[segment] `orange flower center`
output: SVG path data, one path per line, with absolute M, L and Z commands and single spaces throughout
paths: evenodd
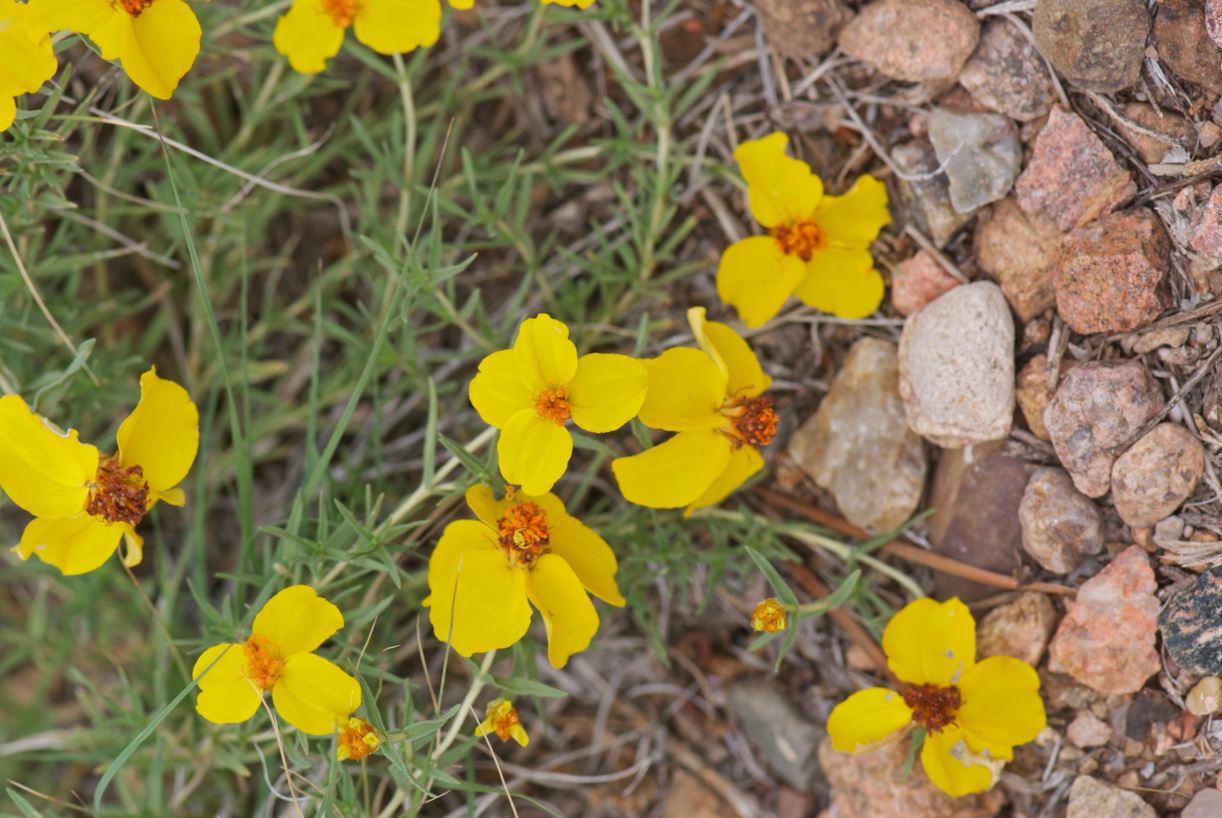
M 759 632 L 772 633 L 785 630 L 787 626 L 787 618 L 785 609 L 776 598 L 768 598 L 759 603 L 754 610 L 751 620 L 752 630 Z
M 109 523 L 124 522 L 136 527 L 147 513 L 149 488 L 139 465 L 123 468 L 113 456 L 101 456 L 98 470 L 90 486 L 85 511 Z
M 913 721 L 921 725 L 930 733 L 937 733 L 955 723 L 956 713 L 962 702 L 960 692 L 956 686 L 941 686 L 929 684 L 919 685 L 908 684 L 901 688 L 900 693 L 908 707 L 913 711 Z
M 243 646 L 243 651 L 246 663 L 246 677 L 263 691 L 270 691 L 283 673 L 284 661 L 281 657 L 279 647 L 261 635 L 253 634 Z
M 804 261 L 809 261 L 815 252 L 824 248 L 827 243 L 827 238 L 825 233 L 813 219 L 809 218 L 799 219 L 789 225 L 781 225 L 773 228 L 771 232 L 782 252 L 797 256 Z
M 376 731 L 369 722 L 362 718 L 354 717 L 349 719 L 338 735 L 338 756 L 340 760 L 360 761 L 380 747 L 381 741 Z
M 735 449 L 745 443 L 758 449 L 767 446 L 775 436 L 779 419 L 773 408 L 772 400 L 764 395 L 755 397 L 735 399 L 723 410 L 723 414 L 730 418 L 734 429 Z
M 489 715 L 495 735 L 502 741 L 509 741 L 512 736 L 512 730 L 520 724 L 519 716 L 515 707 L 507 702 L 503 702 Z
M 534 502 L 528 501 L 512 505 L 504 512 L 498 521 L 498 530 L 500 546 L 507 556 L 511 566 L 529 568 L 545 552 L 550 541 L 550 530 L 546 513 Z
M 359 0 L 322 0 L 324 10 L 338 27 L 345 28 L 352 24 L 359 7 Z
M 563 386 L 552 389 L 545 390 L 536 397 L 536 410 L 539 416 L 551 420 L 562 427 L 571 417 L 571 406 L 568 400 L 567 391 Z
M 133 17 L 138 17 L 146 8 L 152 4 L 153 0 L 113 0 L 113 5 L 123 10 Z

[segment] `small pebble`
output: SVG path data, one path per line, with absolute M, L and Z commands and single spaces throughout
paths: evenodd
M 1108 724 L 1089 713 L 1081 713 L 1067 726 L 1067 738 L 1073 746 L 1083 749 L 1087 749 L 1102 746 L 1108 743 L 1112 734 L 1112 729 Z
M 1206 676 L 1199 681 L 1188 694 L 1185 700 L 1186 707 L 1191 714 L 1200 717 L 1204 717 L 1215 713 L 1222 704 L 1222 678 L 1215 676 Z

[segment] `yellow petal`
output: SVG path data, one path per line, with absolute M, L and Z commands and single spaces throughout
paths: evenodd
M 144 539 L 136 530 L 129 525 L 123 533 L 123 542 L 125 547 L 121 556 L 121 561 L 124 566 L 130 568 L 137 566 L 142 562 L 144 550 Z
M 140 466 L 151 489 L 156 492 L 168 492 L 186 477 L 197 454 L 199 437 L 199 421 L 197 409 L 185 389 L 176 383 L 158 377 L 154 366 L 140 376 L 141 398 L 135 410 L 124 420 L 117 433 L 120 464 L 125 467 Z
M 598 533 L 564 511 L 562 506 L 559 514 L 554 507 L 546 508 L 550 525 L 550 552 L 566 561 L 587 591 L 608 603 L 617 606 L 622 606 L 626 603 L 619 590 L 615 579 L 618 568 L 616 556 L 609 545 Z M 559 504 L 559 500 L 548 494 Z
M 852 753 L 868 750 L 889 738 L 907 726 L 911 722 L 912 712 L 898 693 L 881 687 L 873 687 L 854 693 L 834 708 L 827 721 L 827 730 L 835 750 Z
M 513 349 L 517 362 L 519 375 L 528 383 L 534 395 L 546 389 L 566 386 L 576 373 L 578 358 L 575 345 L 569 339 L 569 331 L 566 325 L 543 313 L 522 322 Z
M 520 746 L 525 747 L 529 745 L 529 738 L 524 728 L 519 724 L 510 728 L 510 735 Z
M 719 298 L 735 308 L 744 324 L 752 328 L 761 326 L 774 317 L 805 276 L 805 266 L 799 257 L 784 253 L 773 238 L 766 236 L 754 236 L 735 243 L 723 252 L 718 268 L 716 282 Z
M 285 663 L 282 674 L 273 687 L 272 697 L 276 710 L 283 719 L 303 733 L 318 736 L 331 735 L 361 704 L 361 690 L 358 681 L 334 664 L 312 653 L 303 653 L 289 657 Z
M 670 431 L 683 431 L 722 428 L 727 420 L 718 413 L 726 399 L 726 375 L 713 359 L 701 350 L 690 347 L 672 347 L 657 357 L 643 362 L 648 378 L 648 389 L 640 411 L 640 419 L 647 427 Z
M 764 465 L 764 459 L 758 450 L 748 445 L 743 445 L 736 449 L 732 449 L 728 463 L 724 469 L 701 495 L 688 506 L 686 513 L 690 514 L 693 510 L 717 504 L 739 488 Z
M 256 616 L 252 626 L 252 633 L 265 637 L 280 649 L 282 656 L 287 657 L 297 654 L 312 652 L 344 626 L 344 617 L 336 606 L 318 595 L 314 588 L 307 585 L 294 585 L 280 591 L 267 602 Z
M 103 27 L 120 14 L 127 16 L 125 12 L 117 11 L 109 0 L 32 0 L 27 4 L 24 25 L 27 31 L 34 36 L 41 36 L 53 32 L 66 29 L 92 36 L 96 30 Z
M 514 413 L 502 430 L 497 448 L 501 474 L 508 483 L 520 486 L 524 494 L 539 495 L 547 493 L 564 474 L 572 454 L 573 444 L 571 433 L 564 427 L 549 419 L 540 417 L 533 408 Z
M 599 622 L 598 615 L 581 582 L 567 562 L 555 554 L 543 554 L 530 571 L 527 589 L 531 602 L 540 612 L 545 622 L 548 636 L 548 658 L 553 667 L 561 668 L 565 666 L 570 656 L 587 648 L 597 630 Z
M 501 350 L 488 355 L 480 362 L 478 372 L 471 382 L 469 388 L 470 401 L 484 422 L 498 429 L 503 428 L 510 416 L 521 410 L 535 407 L 535 397 L 531 386 L 519 375 L 515 353 L 511 350 Z
M 644 400 L 649 381 L 645 368 L 640 361 L 624 355 L 594 353 L 579 358 L 575 375 L 568 385 L 568 399 L 571 407 L 572 419 L 577 426 L 590 432 L 603 433 L 614 431 L 636 416 Z
M 731 443 L 725 436 L 715 431 L 686 431 L 678 434 L 661 444 L 639 454 L 613 460 L 611 465 L 622 495 L 632 503 L 653 508 L 677 508 L 689 505 L 701 496 L 725 469 L 731 454 Z
M 453 8 L 459 10 L 464 10 L 471 9 L 474 4 L 473 0 L 449 0 L 449 5 Z
M 586 9 L 593 5 L 594 0 L 540 0 L 544 5 L 557 5 L 567 7 L 575 7 L 581 9 Z
M 257 687 L 245 678 L 245 664 L 242 644 L 220 644 L 209 648 L 200 656 L 193 668 L 192 678 L 198 680 L 199 695 L 196 702 L 196 711 L 207 720 L 219 724 L 245 723 L 260 707 L 261 695 Z
M 436 42 L 440 34 L 441 12 L 440 0 L 365 0 L 360 5 L 354 21 L 354 33 L 359 41 L 375 51 L 384 54 L 405 53 L 420 47 L 428 47 Z
M 941 604 L 927 597 L 909 603 L 893 617 L 884 631 L 883 646 L 891 671 L 903 682 L 944 686 L 956 683 L 975 663 L 975 624 L 970 610 L 956 597 Z
M 0 4 L 0 53 L 6 56 L 0 63 L 0 97 L 9 97 L 25 93 L 35 93 L 56 73 L 57 64 L 47 32 L 31 32 L 28 28 L 26 5 L 10 0 L 3 0 Z M 4 114 L 0 114 L 0 129 L 7 126 L 2 122 Z
M 800 218 L 812 216 L 823 197 L 822 182 L 805 163 L 788 156 L 785 152 L 788 141 L 786 134 L 775 132 L 763 138 L 742 143 L 733 153 L 748 187 L 748 199 L 750 210 L 758 222 L 768 228 Z
M 27 559 L 32 555 L 57 568 L 65 575 L 72 576 L 90 572 L 102 566 L 115 552 L 123 535 L 133 529 L 127 523 L 108 523 L 81 512 L 77 517 L 61 519 L 37 518 L 28 523 L 16 551 L 22 559 Z
M 16 113 L 15 97 L 0 93 L 0 132 L 6 130 L 15 122 Z
M 976 740 L 988 746 L 1014 747 L 1034 740 L 1046 725 L 1045 710 L 1039 694 L 1040 680 L 1034 668 L 1017 658 L 997 656 L 985 659 L 964 672 L 958 685 L 962 698 L 962 704 L 958 711 L 957 721 L 970 742 Z
M 499 519 L 512 500 L 507 497 L 497 500 L 491 488 L 485 485 L 479 484 L 469 487 L 465 494 L 465 499 L 470 509 L 483 524 L 495 529 Z
M 93 40 L 100 50 L 102 58 L 106 60 L 118 60 L 125 44 L 133 34 L 133 25 L 131 16 L 125 12 L 116 8 L 102 24 L 88 32 L 88 36 Z
M 75 429 L 62 434 L 52 429 L 46 421 L 33 413 L 21 397 L 10 395 L 0 398 L 0 488 L 14 503 L 35 516 L 53 518 L 69 517 L 82 511 L 86 505 L 88 493 L 87 485 L 97 474 L 99 455 L 93 446 L 80 443 Z
M 863 318 L 874 312 L 881 303 L 885 290 L 883 278 L 873 266 L 873 261 L 868 251 L 829 247 L 814 254 L 794 292 L 797 297 L 807 305 L 839 317 L 849 319 Z
M 191 68 L 199 52 L 201 33 L 199 22 L 191 8 L 182 0 L 155 0 L 124 28 L 119 56 L 124 70 L 134 83 L 151 95 L 160 99 L 169 99 L 181 80 Z
M 926 736 L 921 755 L 922 766 L 932 783 L 950 797 L 959 797 L 988 790 L 995 780 L 992 769 L 982 764 L 964 762 L 969 752 L 958 728 L 951 726 L 938 733 L 931 733 Z
M 527 600 L 524 571 L 510 569 L 504 554 L 497 548 L 495 531 L 482 523 L 469 520 L 460 520 L 448 524 L 431 557 L 428 570 L 430 622 L 439 641 L 450 643 L 457 652 L 464 656 L 510 646 L 520 640 L 529 627 L 532 614 Z
M 764 373 L 757 357 L 745 340 L 726 324 L 706 320 L 706 310 L 702 307 L 694 307 L 688 310 L 688 319 L 697 340 L 701 347 L 723 370 L 727 375 L 726 393 L 730 398 L 753 397 L 759 395 L 771 385 L 771 378 Z
M 316 74 L 326 69 L 326 62 L 340 51 L 344 37 L 344 28 L 337 25 L 318 0 L 295 0 L 288 11 L 278 20 L 273 36 L 273 43 L 277 51 L 286 57 L 294 70 L 303 74 Z
M 815 220 L 833 244 L 864 248 L 874 241 L 881 229 L 891 222 L 886 187 L 881 181 L 871 176 L 867 175 L 858 178 L 853 187 L 843 196 L 824 196 L 815 213 Z

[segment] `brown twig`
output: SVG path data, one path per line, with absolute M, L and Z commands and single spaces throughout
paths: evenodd
M 926 567 L 938 572 L 958 577 L 984 585 L 1014 591 L 1032 591 L 1070 596 L 1077 593 L 1076 589 L 1053 583 L 1038 582 L 1023 584 L 1012 577 L 987 570 L 895 540 L 891 541 L 878 548 L 880 552 Z M 869 533 L 838 516 L 817 508 L 810 504 L 792 496 L 765 488 L 756 488 L 755 493 L 771 505 L 797 514 L 813 522 L 855 539 L 864 540 L 872 537 Z

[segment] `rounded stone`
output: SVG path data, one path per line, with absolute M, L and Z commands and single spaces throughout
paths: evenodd
M 899 353 L 900 390 L 910 429 L 937 445 L 948 448 L 1004 438 L 1010 430 L 1014 407 L 1014 322 L 1002 291 L 992 282 L 976 282 L 951 289 L 907 320 L 901 338 Z
M 955 79 L 977 45 L 981 27 L 975 16 L 964 4 L 955 0 L 876 0 L 861 9 L 858 15 L 840 32 L 839 43 L 846 54 L 874 66 L 879 72 L 894 79 L 911 82 L 946 81 Z
M 1151 526 L 1173 513 L 1195 490 L 1204 473 L 1205 451 L 1198 439 L 1178 424 L 1162 423 L 1152 429 L 1116 460 L 1112 470 L 1111 484 L 1113 500 L 1118 513 L 1127 524 L 1136 528 Z
M 1067 80 L 1084 89 L 1108 93 L 1118 91 L 1134 84 L 1140 75 L 1150 20 L 1144 0 L 1037 0 L 1033 16 L 1032 26 L 1037 48 Z
M 1101 512 L 1090 499 L 1076 490 L 1070 477 L 1065 471 L 1055 468 L 1041 468 L 1034 473 L 1028 483 L 1019 510 L 1023 549 L 1044 568 L 1057 574 L 1067 574 L 1077 568 L 1083 556 L 1100 553 L 1104 543 L 1104 527 Z
M 1086 749 L 1103 746 L 1111 739 L 1112 731 L 1110 726 L 1089 712 L 1082 712 L 1067 726 L 1067 738 L 1072 746 L 1082 749 Z
M 1189 692 L 1185 698 L 1186 709 L 1195 716 L 1202 717 L 1213 715 L 1222 705 L 1222 679 L 1217 676 L 1206 676 L 1199 681 Z

